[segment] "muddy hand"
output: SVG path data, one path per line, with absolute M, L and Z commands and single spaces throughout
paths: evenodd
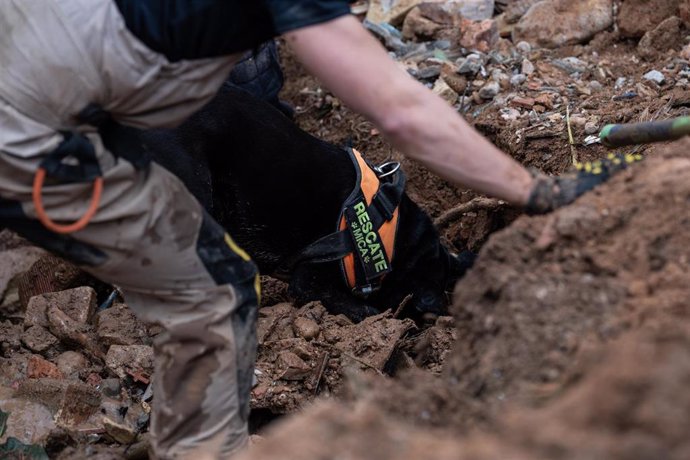
M 539 173 L 535 175 L 535 183 L 525 210 L 530 215 L 547 213 L 572 202 L 581 195 L 609 179 L 617 173 L 625 169 L 631 164 L 642 160 L 642 156 L 638 154 L 610 154 L 606 159 L 589 163 L 580 163 L 576 165 L 576 171 L 572 174 L 566 174 L 554 177 L 546 176 Z

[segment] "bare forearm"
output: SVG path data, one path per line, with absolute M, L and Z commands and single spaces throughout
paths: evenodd
M 287 36 L 288 41 L 307 68 L 347 104 L 373 121 L 390 141 L 405 154 L 420 161 L 431 170 L 448 180 L 487 194 L 521 205 L 526 203 L 532 183 L 530 174 L 511 158 L 505 155 L 473 129 L 446 103 L 410 77 L 391 60 L 379 44 L 352 18 L 341 18 L 329 24 L 300 30 Z

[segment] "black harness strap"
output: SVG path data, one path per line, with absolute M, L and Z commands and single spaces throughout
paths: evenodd
M 338 228 L 344 214 L 348 223 L 347 228 L 334 232 L 315 241 L 297 254 L 287 258 L 280 265 L 279 272 L 288 274 L 298 265 L 305 263 L 323 263 L 341 260 L 350 254 L 355 254 L 355 274 L 356 280 L 355 293 L 365 296 L 373 292 L 380 287 L 382 276 L 391 269 L 373 275 L 368 268 L 368 264 L 361 258 L 356 246 L 351 223 L 353 218 L 348 213 L 356 203 L 362 202 L 364 198 L 360 183 L 361 175 L 357 161 L 350 150 L 350 156 L 358 172 L 357 181 L 353 191 L 343 205 L 338 223 Z M 401 201 L 405 185 L 405 175 L 397 168 L 392 172 L 383 172 L 377 168 L 371 168 L 378 174 L 380 182 L 379 187 L 370 204 L 366 207 L 373 229 L 377 234 L 384 223 L 391 220 Z

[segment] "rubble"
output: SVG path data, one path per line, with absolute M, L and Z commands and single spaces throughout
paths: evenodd
M 112 345 L 108 350 L 105 360 L 106 366 L 120 378 L 123 379 L 132 374 L 144 374 L 144 378 L 150 377 L 153 372 L 153 350 L 151 346 L 145 345 Z
M 100 312 L 96 316 L 96 320 L 97 334 L 101 343 L 107 346 L 114 345 L 131 345 L 145 343 L 149 340 L 145 324 L 141 322 L 131 310 L 125 304 L 116 302 L 111 307 Z
M 652 81 L 660 85 L 664 83 L 665 79 L 664 75 L 660 72 L 656 70 L 652 70 L 643 75 L 643 78 L 647 80 Z
M 638 51 L 641 57 L 647 60 L 652 60 L 658 56 L 672 49 L 678 49 L 682 42 L 683 36 L 682 32 L 683 26 L 681 19 L 675 16 L 671 16 L 663 21 L 655 28 L 645 33 L 638 45 Z
M 24 323 L 26 327 L 36 325 L 44 327 L 49 327 L 50 323 L 47 313 L 50 306 L 56 306 L 72 320 L 79 323 L 84 324 L 89 322 L 94 313 L 96 304 L 96 294 L 92 287 L 77 287 L 77 288 L 55 292 L 50 292 L 34 296 L 29 299 L 26 309 Z
M 606 29 L 613 24 L 612 5 L 612 0 L 583 0 L 575 2 L 568 0 L 547 0 L 538 3 L 531 7 L 519 21 L 513 30 L 512 37 L 514 42 L 523 41 L 544 47 L 553 48 L 569 44 L 581 43 L 591 38 L 597 33 Z
M 59 340 L 45 328 L 39 325 L 32 325 L 27 330 L 22 333 L 21 340 L 24 345 L 30 350 L 37 353 L 42 353 L 59 343 Z
M 641 38 L 645 33 L 654 29 L 663 21 L 668 18 L 679 14 L 679 4 L 684 2 L 680 0 L 657 0 L 653 1 L 643 0 L 627 0 L 620 3 L 617 23 L 622 36 L 628 38 Z
M 29 379 L 21 382 L 14 396 L 18 398 L 24 399 L 45 405 L 53 413 L 56 424 L 63 427 L 74 427 L 85 421 L 99 409 L 101 402 L 100 394 L 96 389 L 80 381 L 46 378 L 39 379 Z

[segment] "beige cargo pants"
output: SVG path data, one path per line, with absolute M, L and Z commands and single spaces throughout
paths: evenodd
M 154 400 L 151 427 L 154 456 L 160 459 L 226 459 L 247 444 L 248 403 L 255 355 L 255 325 L 258 289 L 256 267 L 174 176 L 155 164 L 139 171 L 123 159 L 115 160 L 92 127 L 80 125 L 73 116 L 91 102 L 98 102 L 120 122 L 141 127 L 169 125 L 181 121 L 210 98 L 226 76 L 233 62 L 232 58 L 170 64 L 128 34 L 112 2 L 105 0 L 2 0 L 0 8 L 0 227 L 9 227 L 42 246 L 79 264 L 92 274 L 121 288 L 128 304 L 143 320 L 161 324 L 165 330 L 155 340 Z M 104 179 L 104 192 L 98 209 L 89 226 L 75 233 L 59 236 L 38 223 L 32 199 L 32 181 L 39 164 L 64 139 L 60 131 L 71 131 L 86 136 L 94 148 Z M 83 214 L 91 198 L 91 183 L 46 182 L 42 192 L 44 207 L 52 221 L 73 222 Z

